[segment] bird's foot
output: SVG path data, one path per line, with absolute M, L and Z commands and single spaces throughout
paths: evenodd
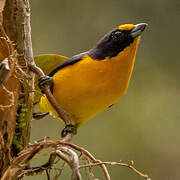
M 61 135 L 63 137 L 64 137 L 69 133 L 71 133 L 75 135 L 76 133 L 77 135 L 77 126 L 70 124 L 71 125 L 66 125 L 64 129 L 62 130 Z
M 49 76 L 41 76 L 38 81 L 38 85 L 41 90 L 43 91 L 45 86 L 48 85 L 49 85 L 52 90 L 53 84 L 53 78 Z
M 49 112 L 35 112 L 37 113 L 33 113 L 32 117 L 34 118 L 32 119 L 38 120 L 43 118 L 49 114 Z

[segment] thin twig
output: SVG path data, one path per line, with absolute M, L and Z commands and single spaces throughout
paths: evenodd
M 132 164 L 128 164 L 120 162 L 103 162 L 99 160 L 98 160 L 89 152 L 85 149 L 81 147 L 71 143 L 67 142 L 59 141 L 47 140 L 43 140 L 43 141 L 30 145 L 20 153 L 18 157 L 13 160 L 10 166 L 4 175 L 1 180 L 5 180 L 8 174 L 14 172 L 12 173 L 17 173 L 17 172 L 25 167 L 33 157 L 43 149 L 51 147 L 57 149 L 55 150 L 56 154 L 60 154 L 61 159 L 62 159 L 69 164 L 73 165 L 72 164 L 71 160 L 72 156 L 69 157 L 71 157 L 70 159 L 66 153 L 66 155 L 64 154 L 65 150 L 65 146 L 69 147 L 83 154 L 87 157 L 92 161 L 92 163 L 85 165 L 76 165 L 76 167 L 81 168 L 85 167 L 100 166 L 102 169 L 106 178 L 106 180 L 110 180 L 111 179 L 108 171 L 106 167 L 106 165 L 117 165 L 127 167 L 134 171 L 137 174 L 145 178 L 147 179 L 145 180 L 150 180 L 149 176 L 138 171 Z M 41 170 L 46 170 L 51 168 L 53 164 L 54 160 L 51 162 L 51 166 L 42 167 Z M 35 171 L 31 171 L 31 168 L 24 173 L 25 174 L 31 174 L 32 172 L 36 173 Z M 68 152 L 72 151 L 68 147 Z M 38 169 L 36 169 L 38 174 Z
M 56 153 L 54 150 L 52 153 L 51 151 L 48 162 L 40 166 L 36 167 L 28 168 L 29 169 L 24 169 L 20 175 L 17 177 L 19 178 L 23 177 L 25 174 L 28 175 L 36 174 L 39 173 L 37 174 L 44 172 L 42 171 L 46 171 L 47 174 L 47 170 L 51 168 L 54 164 L 54 162 L 56 158 Z
M 61 175 L 63 170 L 64 170 L 66 163 L 65 161 L 60 168 L 55 168 L 55 167 L 51 169 L 55 170 L 55 174 L 53 178 L 53 180 L 58 180 L 58 179 Z
M 50 176 L 48 170 L 46 170 L 47 179 L 50 180 Z
M 66 143 L 65 141 L 64 145 L 66 145 L 74 149 L 75 149 L 80 152 L 87 156 L 90 160 L 92 160 L 93 163 L 101 163 L 101 161 L 96 159 L 90 152 L 83 148 L 71 143 Z M 109 173 L 106 166 L 104 164 L 100 164 L 100 166 L 102 169 L 106 178 L 106 180 L 111 180 Z
M 56 172 L 54 178 L 53 176 L 53 180 L 58 180 L 58 179 L 61 175 L 61 174 L 65 167 L 66 163 L 64 162 L 62 166 L 60 167 L 62 168 L 53 168 L 55 171 Z
M 133 166 L 130 164 L 119 162 L 102 162 L 98 163 L 92 163 L 79 166 L 79 168 L 84 168 L 89 167 L 98 166 L 102 164 L 107 165 L 115 165 L 127 167 L 129 168 L 137 174 L 143 177 L 147 180 L 151 180 L 147 174 L 144 174 L 138 170 Z
M 65 111 L 61 108 L 52 94 L 48 85 L 45 85 L 44 88 L 44 92 L 47 98 L 51 104 L 58 114 L 60 118 L 64 121 L 66 125 L 70 125 L 71 124 L 69 119 Z M 33 64 L 29 64 L 30 69 L 40 77 L 45 76 L 43 71 L 40 68 Z

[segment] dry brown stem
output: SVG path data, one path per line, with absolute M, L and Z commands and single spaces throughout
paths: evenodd
M 147 174 L 144 174 L 138 170 L 133 166 L 133 163 L 127 164 L 129 163 L 119 162 L 98 162 L 100 163 L 95 163 L 87 164 L 79 166 L 79 168 L 83 168 L 97 166 L 104 164 L 105 165 L 112 165 L 110 166 L 115 165 L 127 167 L 129 168 L 137 174 L 143 177 L 147 180 L 151 180 Z
M 86 167 L 100 166 L 102 169 L 106 178 L 106 180 L 110 180 L 111 179 L 108 171 L 106 167 L 106 165 L 116 165 L 125 167 L 129 168 L 137 174 L 146 179 L 146 180 L 150 180 L 149 176 L 138 171 L 132 164 L 129 164 L 121 162 L 103 162 L 99 160 L 98 160 L 89 152 L 85 149 L 72 143 L 60 141 L 46 140 L 30 145 L 19 154 L 19 156 L 12 161 L 11 165 L 6 172 L 3 177 L 2 180 L 6 180 L 13 174 L 16 178 L 19 174 L 22 178 L 23 175 L 30 175 L 30 174 L 42 172 L 52 168 L 53 164 L 54 166 L 55 155 L 57 155 L 63 160 L 69 164 L 73 171 L 73 173 L 72 177 L 74 178 L 73 180 L 76 178 L 80 178 L 79 171 L 78 169 Z M 28 169 L 27 169 L 23 171 L 22 170 L 34 156 L 42 150 L 46 148 L 50 148 L 50 147 L 55 149 L 51 155 L 51 162 L 46 163 L 46 167 L 45 165 L 39 167 Z M 79 165 L 79 161 L 75 152 L 73 151 L 76 151 L 83 154 L 86 158 L 90 159 L 91 163 L 83 165 Z

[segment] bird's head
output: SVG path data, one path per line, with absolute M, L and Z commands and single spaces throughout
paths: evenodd
M 116 56 L 126 48 L 133 44 L 136 46 L 139 38 L 146 27 L 148 25 L 145 23 L 141 23 L 139 24 L 134 25 L 132 24 L 126 24 L 120 25 L 105 35 L 96 45 L 96 46 L 89 51 L 89 54 L 93 59 L 102 60 L 108 57 L 108 58 L 112 58 Z

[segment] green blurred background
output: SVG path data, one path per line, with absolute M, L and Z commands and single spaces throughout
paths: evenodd
M 124 161 L 134 160 L 136 168 L 150 175 L 153 180 L 180 180 L 180 72 L 180 1 L 176 0 L 153 0 L 149 1 L 139 0 L 73 0 L 59 1 L 61 0 L 31 0 L 31 9 L 32 13 L 31 18 L 33 47 L 34 51 L 34 55 L 45 53 L 56 53 L 70 57 L 76 54 L 87 50 L 93 46 L 105 33 L 120 24 L 127 23 L 138 23 L 145 22 L 149 24 L 148 28 L 144 33 L 140 43 L 133 74 L 127 94 L 122 98 L 120 102 L 88 122 L 78 130 L 78 136 L 74 137 L 73 142 L 86 148 L 99 159 L 106 161 L 119 161 L 120 159 Z M 59 139 L 63 124 L 56 119 L 49 117 L 43 120 L 32 122 L 32 126 L 31 143 L 48 135 L 52 139 Z M 143 179 L 126 168 L 113 166 L 108 168 L 113 180 L 125 179 L 126 180 L 138 180 Z M 32 179 L 37 180 L 46 179 L 45 175 L 41 176 L 27 177 L 25 179 Z M 100 170 L 94 172 L 99 179 L 104 179 Z M 62 179 L 69 179 L 68 172 L 63 174 Z M 38 161 L 33 162 L 37 165 Z

